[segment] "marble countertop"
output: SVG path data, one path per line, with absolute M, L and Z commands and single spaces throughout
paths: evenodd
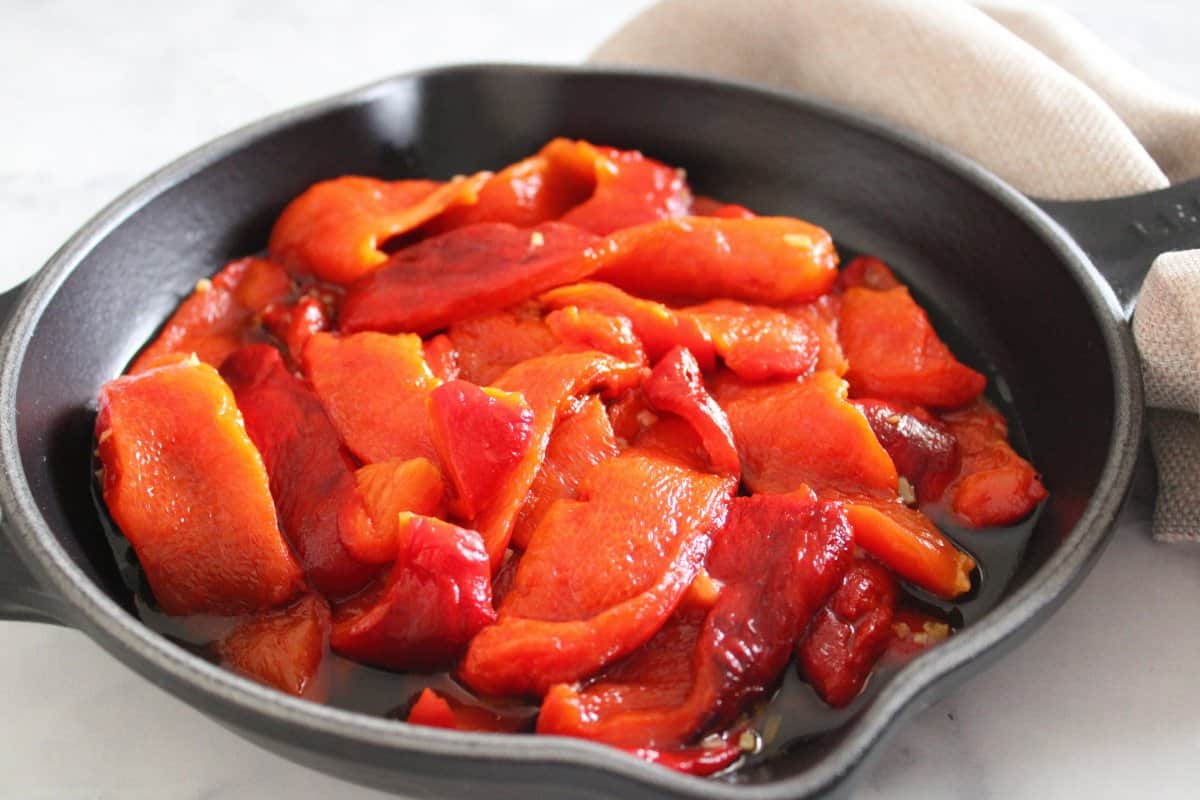
M 27 277 L 89 215 L 147 172 L 221 132 L 273 111 L 409 68 L 461 60 L 578 61 L 646 0 L 588 3 L 553 0 L 315 3 L 300 8 L 279 0 L 164 3 L 0 0 L 0 94 L 8 111 L 0 131 L 0 229 L 6 253 L 0 271 L 0 291 Z M 986 798 L 991 797 L 1186 798 L 1200 793 L 1200 634 L 1195 614 L 1200 587 L 1200 550 L 1151 543 L 1145 506 L 1135 504 L 1091 576 L 1058 614 L 1019 649 L 917 718 L 890 741 L 864 778 L 858 797 Z M 386 795 L 338 781 L 263 752 L 135 675 L 75 631 L 30 624 L 0 622 L 0 798 L 261 798 L 368 800 Z M 1120 0 L 1057 0 L 1146 70 L 1176 88 L 1200 95 L 1200 52 L 1194 47 L 1195 0 L 1142 0 L 1132 14 Z

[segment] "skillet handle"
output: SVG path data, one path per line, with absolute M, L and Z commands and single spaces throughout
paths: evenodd
M 1194 179 L 1153 192 L 1094 201 L 1052 201 L 1035 199 L 1036 203 L 1066 231 L 1086 253 L 1114 290 L 1127 318 L 1131 316 L 1141 285 L 1155 258 L 1167 252 L 1200 248 L 1200 179 Z
M 13 546 L 9 537 L 14 535 L 2 508 L 0 508 L 0 620 L 23 620 L 62 624 L 62 604 L 46 592 L 26 567 Z M 25 286 L 21 284 L 6 292 L 0 294 L 0 332 L 5 329 Z

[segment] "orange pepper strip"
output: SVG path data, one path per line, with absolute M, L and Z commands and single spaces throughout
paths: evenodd
M 540 310 L 528 303 L 520 306 L 452 322 L 449 327 L 447 334 L 457 350 L 462 379 L 481 385 L 488 385 L 517 363 L 548 353 L 558 344 L 558 340 L 541 317 Z
M 260 613 L 248 619 L 217 644 L 217 652 L 223 665 L 241 674 L 284 692 L 321 702 L 325 689 L 320 680 L 321 667 L 327 650 L 331 624 L 329 606 L 319 595 L 309 594 L 288 608 Z
M 632 324 L 634 333 L 641 341 L 651 362 L 656 361 L 676 346 L 681 346 L 690 350 L 702 369 L 706 371 L 714 368 L 716 351 L 710 335 L 697 319 L 656 302 L 637 298 L 611 285 L 597 282 L 581 282 L 544 293 L 538 299 L 554 310 L 572 306 L 613 316 L 626 317 Z
M 158 605 L 168 614 L 233 614 L 267 609 L 294 598 L 303 587 L 302 573 L 278 526 L 264 461 L 247 434 L 232 393 L 215 369 L 192 359 L 112 380 L 101 389 L 96 426 L 104 500 L 115 522 L 134 547 Z
M 970 590 L 975 560 L 968 554 L 960 550 L 922 513 L 899 502 L 865 497 L 845 497 L 846 512 L 853 528 L 857 544 L 899 576 L 940 597 L 954 598 Z
M 733 478 L 700 473 L 663 457 L 634 450 L 600 463 L 589 472 L 580 487 L 580 501 L 562 500 L 555 504 L 533 535 L 517 569 L 513 585 L 503 600 L 498 624 L 481 632 L 472 642 L 460 671 L 463 681 L 481 693 L 542 695 L 552 684 L 579 680 L 636 649 L 650 639 L 674 610 L 702 566 L 714 533 L 720 528 L 737 482 Z
M 618 455 L 619 450 L 602 401 L 594 396 L 586 399 L 581 409 L 567 417 L 556 425 L 549 440 L 544 461 L 531 487 L 514 525 L 512 544 L 519 549 L 525 549 L 534 531 L 556 501 L 560 499 L 576 499 L 579 485 L 586 473 L 599 462 Z
M 511 538 L 514 524 L 544 459 L 550 436 L 557 421 L 570 410 L 576 397 L 599 387 L 612 396 L 639 383 L 645 369 L 640 365 L 627 363 L 596 351 L 554 353 L 528 360 L 516 365 L 494 383 L 497 388 L 523 394 L 534 414 L 530 448 L 502 489 L 499 496 L 475 523 L 484 539 L 494 572 L 498 569 Z
M 419 457 L 410 460 L 393 459 L 359 467 L 354 474 L 356 490 L 371 524 L 350 526 L 341 530 L 341 540 L 354 558 L 369 564 L 389 563 L 394 560 L 401 545 L 400 513 L 405 512 L 428 516 L 442 516 L 445 512 L 446 488 L 441 471 L 427 459 Z
M 1015 452 L 1007 440 L 1007 423 L 1003 416 L 982 398 L 972 406 L 944 414 L 943 419 L 958 442 L 961 453 L 961 466 L 957 477 L 946 491 L 951 510 L 959 519 L 974 527 L 984 527 L 1013 524 L 1029 514 L 1048 494 L 1033 466 Z
M 440 383 L 425 363 L 421 339 L 413 334 L 391 335 L 366 332 L 346 337 L 325 333 L 314 334 L 305 348 L 303 362 L 304 372 L 346 446 L 364 463 L 373 463 L 396 458 L 406 459 L 424 457 L 436 463 L 438 457 L 431 441 L 426 403 L 429 395 Z
M 708 574 L 722 586 L 710 610 L 692 605 L 683 606 L 650 643 L 582 689 L 564 682 L 549 689 L 538 720 L 538 732 L 577 736 L 626 747 L 672 748 L 687 745 L 706 732 L 719 731 L 733 722 L 748 704 L 772 690 L 789 661 L 803 627 L 838 584 L 852 557 L 852 536 L 840 505 L 784 496 L 737 497 L 724 528 L 716 537 L 708 560 Z
M 346 285 L 383 265 L 389 257 L 381 248 L 387 239 L 414 229 L 453 205 L 475 203 L 480 185 L 489 177 L 487 172 L 468 177 L 461 177 L 444 184 L 426 180 L 384 181 L 368 177 L 346 176 L 314 184 L 290 203 L 279 216 L 271 233 L 268 248 L 271 256 L 297 275 L 309 275 L 328 283 Z
M 986 377 L 957 360 L 935 332 L 924 310 L 915 302 L 904 287 L 882 291 L 852 286 L 843 293 L 840 304 L 839 335 L 849 366 L 846 376 L 855 395 L 941 408 L 954 408 L 970 402 L 979 396 L 986 386 Z
M 251 257 L 230 262 L 209 281 L 200 281 L 193 293 L 181 303 L 156 339 L 140 353 L 128 370 L 127 374 L 135 374 L 165 363 L 170 355 L 195 353 L 202 362 L 218 368 L 227 356 L 242 345 L 267 339 L 254 325 L 255 315 L 274 303 L 282 301 L 292 292 L 292 280 L 281 267 L 264 259 Z
M 715 471 L 741 478 L 741 466 L 730 425 L 725 412 L 705 389 L 697 362 L 687 349 L 676 347 L 659 361 L 642 387 L 644 397 L 652 408 L 677 415 L 688 423 L 701 438 L 705 449 Z
M 458 320 L 507 307 L 552 288 L 581 280 L 597 270 L 612 244 L 580 228 L 558 222 L 547 222 L 531 230 L 500 223 L 482 223 L 451 231 L 398 251 L 385 265 L 355 282 L 348 290 L 340 312 L 339 325 L 342 332 L 374 331 L 430 334 Z
M 808 375 L 817 364 L 819 349 L 818 339 L 805 322 L 778 309 L 748 305 L 728 300 L 714 300 L 702 305 L 690 307 L 680 312 L 695 318 L 711 337 L 717 352 L 730 370 L 746 380 L 754 381 Z
M 894 498 L 899 479 L 893 462 L 879 443 L 864 415 L 846 399 L 846 383 L 830 372 L 816 372 L 804 380 L 751 385 L 727 378 L 716 381 L 711 391 L 727 414 L 742 461 L 743 479 L 752 492 L 786 493 L 806 484 L 819 491 L 830 488 Z
M 776 217 L 733 219 L 690 217 L 635 226 L 611 234 L 614 250 L 594 277 L 637 295 L 668 301 L 702 301 L 721 298 L 772 305 L 813 299 L 829 291 L 837 277 L 837 255 L 830 235 L 823 229 L 799 219 Z

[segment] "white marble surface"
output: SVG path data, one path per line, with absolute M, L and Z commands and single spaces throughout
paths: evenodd
M 6 113 L 0 128 L 0 290 L 30 274 L 88 215 L 143 174 L 218 133 L 267 113 L 406 68 L 460 60 L 577 61 L 644 0 L 375 2 L 311 4 L 300 10 L 281 0 L 221 0 L 190 4 L 0 1 L 0 93 Z M 921 716 L 895 737 L 866 776 L 859 797 L 1187 798 L 1200 795 L 1200 648 L 1200 550 L 1152 545 L 1143 513 L 1130 515 L 1096 569 L 1064 609 L 1020 649 Z M 385 795 L 340 782 L 277 758 L 245 742 L 123 668 L 78 632 L 29 624 L 0 622 L 0 798 L 342 798 L 364 800 Z M 1148 71 L 1178 88 L 1200 94 L 1200 57 L 1195 47 L 1195 0 L 1142 0 L 1131 13 L 1122 1 L 1058 0 Z

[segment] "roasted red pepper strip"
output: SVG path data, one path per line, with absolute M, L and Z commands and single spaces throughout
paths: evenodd
M 880 443 L 892 459 L 900 475 L 907 479 L 916 492 L 916 496 L 921 505 L 939 501 L 945 489 L 958 474 L 960 465 L 960 453 L 957 440 L 946 425 L 920 407 L 907 407 L 872 399 L 861 399 L 852 402 L 865 416 Z
M 843 377 L 849 366 L 837 335 L 837 325 L 839 310 L 839 296 L 830 294 L 806 303 L 794 304 L 785 308 L 786 312 L 804 322 L 817 341 L 817 354 L 816 369 L 829 371 Z
M 319 678 L 330 635 L 330 612 L 327 603 L 317 595 L 309 594 L 288 608 L 259 613 L 244 622 L 218 643 L 217 649 L 222 665 L 250 678 L 288 693 L 322 702 L 325 688 Z
M 806 485 L 820 491 L 827 489 L 871 493 L 884 497 L 894 497 L 898 481 L 896 469 L 860 411 L 846 400 L 846 383 L 829 372 L 817 372 L 803 380 L 754 385 L 723 378 L 714 384 L 713 393 L 727 414 L 741 458 L 744 482 L 753 492 L 784 493 Z
M 635 334 L 630 320 L 622 316 L 615 316 L 573 306 L 569 306 L 549 313 L 545 319 L 546 324 L 566 349 L 595 350 L 610 354 L 626 362 L 645 363 L 646 356 L 641 343 Z
M 611 244 L 580 228 L 552 221 L 530 230 L 501 223 L 482 223 L 451 231 L 396 252 L 385 265 L 349 286 L 338 323 L 343 332 L 367 331 L 432 333 L 457 320 L 503 308 L 555 287 L 581 280 L 596 270 Z
M 533 532 L 554 503 L 560 499 L 576 499 L 579 485 L 586 473 L 599 462 L 616 456 L 619 450 L 603 404 L 598 397 L 588 397 L 582 407 L 556 425 L 549 440 L 544 460 L 531 487 L 514 525 L 512 544 L 519 549 L 525 549 Z
M 558 309 L 574 306 L 580 308 L 629 319 L 650 360 L 655 362 L 678 345 L 690 350 L 702 369 L 707 371 L 714 367 L 716 351 L 710 335 L 696 318 L 676 311 L 660 303 L 634 297 L 611 285 L 595 282 L 583 282 L 546 292 L 538 299 L 551 308 Z
M 853 564 L 843 578 L 840 586 L 813 619 L 797 650 L 798 668 L 828 705 L 838 708 L 848 705 L 861 691 L 876 663 L 887 648 L 892 637 L 891 627 L 898 589 L 895 580 L 887 570 L 872 562 L 860 559 Z
M 625 151 L 592 145 L 586 142 L 555 139 L 543 151 L 549 158 L 563 161 L 590 162 L 594 173 L 595 187 L 591 197 L 561 215 L 563 221 L 603 235 L 632 226 L 685 215 L 691 204 L 691 194 L 682 171 L 646 157 L 638 151 Z
M 461 370 L 459 363 L 459 354 L 454 342 L 447 334 L 440 334 L 427 340 L 423 344 L 423 357 L 434 376 L 443 381 L 451 381 L 459 377 Z
M 511 733 L 525 729 L 529 721 L 522 717 L 501 715 L 481 706 L 463 702 L 455 698 L 443 697 L 432 689 L 426 688 L 421 693 L 409 712 L 407 719 L 409 723 L 456 730 Z
M 752 702 L 770 691 L 787 665 L 803 627 L 837 585 L 851 560 L 852 536 L 840 505 L 782 496 L 757 496 L 735 499 L 726 526 L 716 538 L 709 560 L 708 573 L 723 586 L 710 611 L 684 606 L 647 646 L 606 672 L 583 690 L 562 683 L 550 689 L 538 720 L 538 732 L 573 735 L 627 747 L 670 748 L 691 743 L 706 732 L 725 728 Z
M 858 496 L 842 498 L 846 501 L 846 513 L 854 530 L 856 544 L 901 577 L 940 597 L 954 598 L 970 590 L 972 572 L 976 563 L 971 556 L 957 548 L 925 515 L 894 500 Z
M 1033 466 L 1015 452 L 1007 440 L 1007 422 L 999 412 L 983 399 L 970 407 L 943 415 L 943 419 L 959 443 L 962 455 L 960 473 L 945 493 L 951 510 L 960 520 L 973 527 L 985 527 L 1013 524 L 1028 515 L 1048 494 Z
M 446 488 L 440 469 L 424 457 L 408 460 L 394 459 L 360 467 L 355 473 L 356 490 L 371 524 L 344 527 L 341 531 L 343 543 L 355 558 L 366 563 L 379 564 L 391 563 L 396 558 L 401 542 L 400 513 L 405 512 L 427 516 L 442 516 L 445 512 Z
M 953 632 L 949 624 L 928 614 L 910 609 L 898 608 L 894 614 L 891 628 L 892 635 L 882 660 L 889 663 L 903 663 L 908 661 L 933 646 L 947 639 Z
M 436 461 L 437 456 L 430 437 L 427 403 L 430 392 L 440 384 L 424 360 L 422 342 L 416 335 L 387 335 L 367 332 L 346 337 L 323 333 L 313 336 L 305 350 L 303 362 L 306 375 L 345 444 L 361 461 L 372 463 L 396 458 L 405 459 L 421 457 Z
M 520 561 L 512 588 L 504 598 L 498 624 L 481 632 L 471 644 L 459 673 L 465 683 L 484 694 L 519 694 L 541 696 L 552 684 L 579 680 L 638 648 L 654 635 L 678 604 L 702 565 L 714 533 L 720 528 L 735 485 L 734 479 L 700 473 L 658 456 L 631 451 L 594 466 L 580 485 L 580 501 L 561 500 L 553 506 L 534 533 Z
M 490 385 L 501 375 L 516 364 L 548 353 L 558 345 L 559 340 L 543 321 L 540 308 L 532 304 L 523 304 L 516 307 L 452 322 L 447 333 L 457 350 L 462 379 L 481 385 Z
M 439 386 L 430 393 L 428 403 L 433 441 L 442 463 L 455 489 L 454 510 L 461 519 L 474 520 L 495 501 L 513 472 L 527 455 L 532 444 L 533 428 L 533 411 L 520 394 L 482 388 L 466 381 L 456 380 Z
M 318 332 L 328 331 L 333 327 L 326 303 L 319 297 L 313 294 L 306 294 L 291 304 L 274 303 L 263 310 L 262 323 L 281 345 L 293 364 L 299 364 L 305 347 L 309 339 Z
M 434 234 L 476 223 L 497 222 L 528 227 L 559 218 L 566 212 L 592 195 L 596 187 L 595 155 L 564 140 L 554 140 L 536 154 L 508 166 L 487 180 L 479 189 L 477 203 L 449 208 L 425 226 L 422 231 Z
M 271 256 L 297 275 L 310 275 L 328 283 L 346 285 L 383 265 L 389 259 L 381 246 L 390 238 L 414 229 L 453 205 L 474 203 L 487 174 L 481 173 L 468 178 L 457 178 L 445 184 L 424 180 L 384 181 L 368 177 L 347 176 L 314 184 L 286 207 L 276 222 L 270 236 L 269 249 Z
M 819 341 L 803 321 L 780 310 L 761 306 L 752 306 L 728 300 L 718 300 L 688 308 L 682 312 L 697 319 L 713 340 L 717 352 L 731 371 L 743 378 L 753 381 L 808 375 L 815 368 L 819 354 Z
M 263 461 L 244 429 L 231 392 L 214 369 L 193 359 L 112 380 L 101 389 L 96 427 L 104 501 L 115 522 L 131 542 L 159 606 L 168 614 L 233 614 L 267 609 L 289 600 L 303 588 L 302 575 L 278 527 Z
M 495 621 L 491 592 L 491 570 L 479 533 L 434 518 L 405 514 L 401 520 L 400 549 L 393 567 L 380 589 L 337 609 L 331 639 L 333 650 L 357 661 L 392 669 L 429 671 L 446 668 L 455 662 L 475 634 Z
M 980 395 L 986 384 L 986 377 L 957 360 L 935 332 L 924 311 L 912 298 L 904 287 L 881 291 L 852 286 L 844 292 L 840 300 L 839 336 L 849 364 L 846 376 L 855 395 L 939 408 L 954 408 L 970 402 Z
M 513 367 L 496 381 L 497 388 L 522 394 L 535 414 L 530 448 L 497 499 L 476 523 L 482 534 L 494 569 L 499 567 L 511 537 L 514 523 L 545 457 L 546 448 L 556 422 L 573 408 L 574 398 L 599 388 L 613 396 L 635 385 L 641 380 L 644 368 L 637 364 L 630 364 L 598 352 L 555 353 L 528 360 Z
M 699 745 L 671 750 L 635 747 L 625 748 L 632 754 L 645 761 L 669 768 L 679 772 L 700 776 L 708 776 L 733 766 L 744 753 L 738 741 L 738 736 L 731 735 L 723 738 L 713 745 Z
M 690 352 L 683 348 L 675 348 L 656 364 L 642 388 L 643 394 L 651 408 L 677 415 L 686 421 L 700 436 L 715 471 L 740 478 L 741 467 L 729 421 L 724 411 L 705 389 L 697 362 Z
M 903 286 L 888 266 L 877 258 L 866 256 L 861 256 L 855 258 L 844 267 L 839 275 L 836 286 L 839 290 L 843 291 L 852 287 L 860 287 L 880 291 L 886 291 Z
M 360 590 L 377 570 L 354 559 L 342 542 L 353 535 L 343 529 L 370 523 L 355 486 L 354 467 L 330 421 L 315 394 L 286 368 L 278 350 L 266 345 L 248 345 L 229 357 L 221 369 L 234 394 L 245 421 L 245 429 L 264 459 L 280 523 L 313 586 L 326 597 L 336 599 Z
M 254 315 L 271 305 L 284 300 L 292 291 L 292 281 L 282 268 L 264 259 L 250 257 L 231 262 L 210 280 L 201 280 L 192 294 L 182 302 L 158 336 L 135 360 L 128 370 L 129 375 L 163 364 L 164 358 L 173 354 L 195 354 L 203 362 L 218 368 L 227 356 L 242 345 L 266 339 L 254 324 Z
M 809 300 L 828 292 L 837 277 L 837 255 L 828 232 L 802 220 L 789 218 L 719 219 L 698 216 L 637 226 L 618 231 L 610 237 L 615 249 L 595 276 L 597 280 L 608 282 L 636 295 L 668 301 L 692 302 L 723 298 L 753 303 L 772 304 Z

